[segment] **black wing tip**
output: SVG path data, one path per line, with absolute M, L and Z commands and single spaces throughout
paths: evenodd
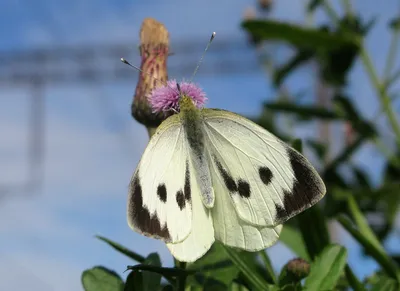
M 171 242 L 171 237 L 167 225 L 162 226 L 158 217 L 157 214 L 150 214 L 149 210 L 143 205 L 142 187 L 141 186 L 139 176 L 137 171 L 132 179 L 130 185 L 129 190 L 128 211 L 128 223 L 131 228 L 140 233 L 146 236 L 162 240 L 166 242 Z
M 284 197 L 283 206 L 279 205 L 275 205 L 276 213 L 276 219 L 275 217 L 276 224 L 280 224 L 284 222 L 305 210 L 311 207 L 321 200 L 326 195 L 326 188 L 324 183 L 317 172 L 307 160 L 305 157 L 295 150 L 287 146 L 287 152 L 296 181 L 294 183 L 291 191 L 284 191 Z

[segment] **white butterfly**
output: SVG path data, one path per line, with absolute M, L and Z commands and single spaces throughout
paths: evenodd
M 231 112 L 215 109 L 197 109 L 190 97 L 182 95 L 179 102 L 180 112 L 167 118 L 158 128 L 149 143 L 131 180 L 128 201 L 128 223 L 132 229 L 147 236 L 163 240 L 175 258 L 180 261 L 193 262 L 205 254 L 216 239 L 226 245 L 249 251 L 256 251 L 269 247 L 277 241 L 284 222 L 295 215 L 318 202 L 326 192 L 325 185 L 312 165 L 298 152 L 261 127 L 247 119 Z

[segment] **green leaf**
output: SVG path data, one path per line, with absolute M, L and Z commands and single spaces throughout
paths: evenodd
M 322 49 L 330 50 L 334 48 L 338 48 L 343 46 L 352 45 L 359 46 L 360 41 L 358 36 L 350 33 L 341 33 L 343 34 L 332 33 L 324 30 L 300 27 L 300 26 L 282 22 L 270 20 L 250 20 L 242 23 L 242 27 L 246 29 L 253 36 L 265 40 L 281 40 L 293 45 L 305 48 Z
M 400 28 L 400 17 L 395 17 L 395 18 L 391 20 L 389 24 L 391 29 L 395 30 L 399 30 Z
M 309 256 L 313 259 L 329 244 L 330 240 L 329 235 L 326 224 L 326 219 L 317 204 L 299 214 L 296 217 L 297 222 L 303 238 Z
M 349 266 L 350 265 L 346 265 L 345 268 L 345 274 L 348 282 L 350 286 L 355 291 L 366 291 L 365 287 L 362 284 L 355 275 Z
M 120 291 L 124 290 L 124 283 L 119 275 L 115 272 L 111 270 L 105 268 L 101 266 L 97 266 L 86 270 L 82 273 L 81 280 L 83 287 L 85 291 Z
M 206 283 L 209 279 L 213 279 L 228 285 L 232 282 L 233 279 L 237 277 L 239 270 L 237 266 L 232 262 L 222 246 L 219 242 L 215 242 L 205 256 L 193 263 L 188 265 L 187 270 L 193 271 L 197 272 L 195 276 L 191 276 L 188 278 L 188 282 L 194 284 L 193 280 L 202 285 Z
M 145 257 L 142 256 L 130 250 L 123 246 L 104 237 L 97 235 L 95 237 L 105 242 L 113 248 L 118 251 L 129 257 L 134 260 L 140 263 L 142 263 L 145 261 Z
M 307 145 L 308 145 L 313 149 L 320 159 L 320 160 L 324 160 L 328 151 L 328 149 L 327 145 L 322 143 L 323 142 L 319 142 L 312 140 L 306 140 Z
M 125 285 L 124 291 L 130 291 L 143 290 L 143 273 L 139 271 L 131 271 L 127 277 Z
M 271 282 L 272 282 L 275 284 L 277 283 L 277 279 L 275 273 L 270 259 L 266 251 L 267 250 L 261 250 L 259 253 L 260 256 L 263 262 L 267 272 L 267 274 Z
M 352 225 L 351 221 L 346 217 L 340 214 L 337 219 L 346 230 L 363 246 L 366 252 L 376 260 L 389 276 L 396 280 L 400 283 L 400 277 L 397 271 L 397 268 L 395 264 L 385 252 L 382 246 L 378 247 L 377 248 L 376 243 L 371 242 L 368 236 L 365 235 Z
M 393 279 L 383 275 L 379 275 L 376 279 L 376 283 L 372 285 L 371 291 L 398 291 L 400 286 L 399 287 L 399 283 L 394 280 Z
M 289 102 L 269 102 L 264 105 L 267 109 L 273 110 L 271 111 L 276 111 L 295 114 L 303 118 L 317 118 L 323 120 L 335 120 L 342 119 L 344 115 L 342 115 L 337 112 L 317 106 L 304 106 Z
M 319 7 L 317 6 L 319 6 L 325 1 L 323 0 L 310 0 L 307 6 L 307 11 L 310 12 L 315 12 L 313 11 Z
M 326 166 L 323 176 L 324 181 L 326 180 L 327 176 L 332 175 L 336 175 L 335 172 L 337 168 L 338 167 L 344 162 L 348 161 L 353 154 L 363 145 L 366 140 L 365 136 L 360 136 L 351 144 L 343 149 L 341 153 L 339 153 L 331 163 Z M 332 180 L 335 182 L 336 180 L 337 179 Z
M 230 258 L 236 265 L 248 281 L 254 288 L 256 290 L 270 290 L 274 286 L 269 284 L 260 276 L 260 275 L 251 268 L 250 268 L 248 263 L 244 257 L 242 256 L 240 252 L 232 249 L 226 246 L 223 246 L 226 252 L 229 256 Z
M 281 232 L 280 237 L 279 239 L 288 247 L 298 256 L 306 260 L 310 260 L 309 256 L 302 237 L 301 233 L 293 227 L 286 224 L 285 224 Z
M 333 244 L 326 247 L 311 266 L 310 274 L 306 279 L 304 287 L 308 291 L 333 290 L 346 264 L 347 253 L 345 248 L 338 245 Z
M 357 184 L 361 187 L 367 187 L 365 188 L 371 189 L 371 185 L 369 179 L 369 178 L 365 170 L 360 167 L 354 166 L 350 167 L 352 168 L 354 174 L 357 181 Z
M 385 253 L 384 249 L 375 235 L 372 230 L 369 226 L 367 221 L 358 207 L 357 203 L 352 195 L 348 195 L 347 201 L 348 203 L 349 212 L 350 212 L 354 221 L 358 228 L 358 229 L 363 235 L 365 237 L 373 244 L 375 248 L 379 249 L 380 252 Z
M 297 52 L 295 56 L 294 56 L 283 65 L 276 69 L 274 73 L 273 80 L 275 86 L 279 86 L 289 74 L 295 70 L 295 69 L 309 60 L 314 56 L 314 52 L 310 50 L 302 49 Z
M 146 290 L 151 291 L 156 290 L 160 287 L 161 279 L 161 275 L 157 273 L 153 272 L 143 271 L 143 289 L 140 290 Z M 144 264 L 160 267 L 161 267 L 161 263 L 159 255 L 156 253 L 152 253 L 145 259 Z
M 131 266 L 127 266 L 127 270 L 137 270 L 154 272 L 168 277 L 175 277 L 186 276 L 196 273 L 193 271 L 188 270 L 184 270 L 177 268 L 170 268 L 160 267 L 144 264 L 136 264 L 138 265 Z

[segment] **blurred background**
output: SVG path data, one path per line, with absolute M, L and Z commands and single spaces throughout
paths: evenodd
M 172 258 L 163 243 L 142 236 L 131 231 L 126 222 L 126 199 L 129 180 L 148 141 L 147 130 L 131 118 L 130 106 L 139 73 L 120 62 L 120 56 L 139 66 L 139 30 L 144 17 L 154 17 L 169 29 L 172 55 L 168 60 L 169 78 L 181 79 L 190 77 L 212 32 L 217 34 L 195 79 L 207 93 L 209 100 L 207 106 L 222 108 L 248 116 L 258 116 L 262 111 L 262 103 L 290 94 L 298 96 L 304 104 L 316 103 L 330 107 L 329 90 L 325 90 L 316 76 L 315 65 L 307 65 L 296 71 L 278 88 L 272 84 L 271 67 L 284 61 L 294 52 L 285 45 L 273 44 L 268 48 L 257 46 L 239 25 L 245 19 L 263 17 L 309 26 L 328 22 L 327 15 L 318 10 L 312 16 L 304 11 L 309 0 L 295 0 L 163 1 L 116 1 L 100 0 L 72 1 L 43 0 L 29 1 L 8 0 L 0 2 L 1 35 L 0 40 L 0 290 L 81 290 L 80 275 L 83 270 L 100 263 L 120 273 L 132 262 L 93 237 L 97 234 L 104 235 L 144 255 L 156 251 L 160 253 L 164 265 L 172 265 Z M 352 9 L 368 20 L 376 20 L 364 43 L 378 71 L 383 71 L 392 33 L 387 26 L 388 20 L 400 14 L 400 4 L 396 1 L 352 0 Z M 366 119 L 373 119 L 379 108 L 379 102 L 361 63 L 357 58 L 349 74 L 346 89 L 354 104 Z M 308 124 L 296 124 L 283 118 L 279 120 L 292 136 L 300 138 L 317 137 L 329 143 L 329 157 L 339 152 L 345 139 L 351 137 L 341 125 L 315 127 Z M 351 162 L 364 170 L 374 186 L 381 182 L 385 156 L 372 145 L 367 142 L 354 153 Z M 333 223 L 331 237 L 349 248 L 349 263 L 360 278 L 376 269 L 376 264 L 365 257 L 345 231 Z M 279 243 L 268 250 L 274 266 L 279 269 L 295 254 Z M 385 247 L 392 252 L 400 253 L 399 224 L 398 219 L 385 239 Z M 377 120 L 382 135 L 391 138 L 386 122 Z M 336 11 L 343 11 L 340 1 L 330 1 Z M 313 152 L 306 150 L 306 155 L 315 160 Z M 399 113 L 399 101 L 392 106 Z M 398 58 L 392 67 L 398 68 L 400 63 Z

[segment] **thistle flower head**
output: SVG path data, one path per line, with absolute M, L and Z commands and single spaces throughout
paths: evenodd
M 167 112 L 171 110 L 175 111 L 179 111 L 179 104 L 180 94 L 190 97 L 193 101 L 194 105 L 198 108 L 202 108 L 207 100 L 206 94 L 204 92 L 201 88 L 193 83 L 187 82 L 183 82 L 179 83 L 180 91 L 179 93 L 177 82 L 176 80 L 169 80 L 166 85 L 158 87 L 152 91 L 148 97 L 150 103 L 153 111 L 153 113 Z

